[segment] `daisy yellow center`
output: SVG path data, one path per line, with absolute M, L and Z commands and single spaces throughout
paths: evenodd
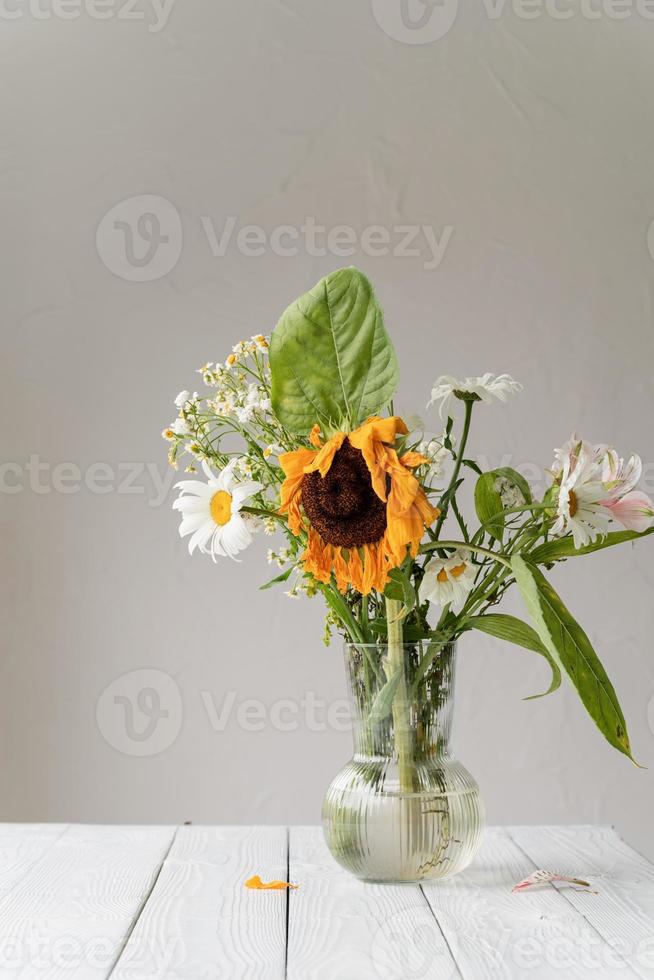
M 446 583 L 449 577 L 456 579 L 464 573 L 467 567 L 466 563 L 462 561 L 462 563 L 449 569 L 449 573 L 444 567 L 437 573 L 437 581 L 441 583 Z
M 229 493 L 223 490 L 219 490 L 212 496 L 210 504 L 210 511 L 212 519 L 217 525 L 222 526 L 228 523 L 231 517 L 232 497 Z
M 569 506 L 569 515 L 571 518 L 575 516 L 578 508 L 578 500 L 576 495 L 574 491 L 570 489 L 568 498 Z

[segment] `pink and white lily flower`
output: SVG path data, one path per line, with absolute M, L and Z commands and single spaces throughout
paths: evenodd
M 602 502 L 606 495 L 594 447 L 573 434 L 569 442 L 555 452 L 554 473 L 560 481 L 557 510 L 557 519 L 552 528 L 552 533 L 559 536 L 572 531 L 575 548 L 580 548 L 609 532 L 610 516 Z
M 618 456 L 614 449 L 608 449 L 604 457 L 602 479 L 607 495 L 602 503 L 610 512 L 612 517 L 627 529 L 642 532 L 651 526 L 654 515 L 654 505 L 651 499 L 643 492 L 635 489 L 642 475 L 642 461 L 638 455 L 632 454 L 626 462 Z
M 593 445 L 574 435 L 562 448 L 556 450 L 552 471 L 559 485 L 556 520 L 552 528 L 553 534 L 560 535 L 572 532 L 575 548 L 582 547 L 607 534 L 612 520 L 619 522 L 627 529 L 641 532 L 648 529 L 654 518 L 654 504 L 644 492 L 634 489 L 642 474 L 642 462 L 635 453 L 626 462 L 618 456 L 615 450 L 602 444 Z

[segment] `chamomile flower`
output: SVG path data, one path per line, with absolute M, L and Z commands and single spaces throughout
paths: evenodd
M 507 374 L 496 376 L 489 373 L 479 377 L 469 377 L 461 380 L 449 375 L 440 376 L 434 383 L 428 407 L 440 400 L 439 413 L 442 419 L 453 415 L 454 400 L 492 402 L 494 397 L 505 403 L 510 396 L 523 390 L 523 386 Z
M 419 590 L 421 603 L 427 600 L 440 606 L 463 603 L 474 584 L 476 573 L 476 568 L 470 558 L 469 552 L 463 549 L 458 549 L 451 556 L 446 559 L 435 557 L 428 562 Z
M 234 476 L 235 460 L 233 460 L 216 476 L 205 460 L 202 464 L 207 483 L 195 480 L 181 481 L 175 485 L 181 492 L 173 504 L 173 509 L 180 511 L 182 516 L 179 532 L 181 537 L 191 535 L 188 545 L 190 555 L 196 548 L 215 559 L 219 555 L 233 558 L 251 543 L 253 537 L 251 525 L 240 512 L 241 508 L 250 497 L 262 488 L 255 482 L 237 483 Z

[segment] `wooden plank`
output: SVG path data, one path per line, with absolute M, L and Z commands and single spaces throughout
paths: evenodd
M 479 854 L 471 867 L 458 876 L 422 886 L 426 897 L 452 950 L 455 959 L 463 976 L 481 980 L 488 978 L 555 977 L 614 980 L 635 975 L 619 956 L 608 960 L 603 955 L 603 944 L 592 926 L 570 906 L 563 895 L 550 887 L 513 895 L 510 889 L 535 869 L 529 858 L 504 830 L 490 827 L 486 832 Z
M 459 974 L 444 937 L 418 885 L 379 885 L 362 883 L 340 868 L 328 852 L 320 827 L 292 827 L 290 831 L 289 867 L 291 879 L 301 887 L 289 895 L 288 960 L 288 980 L 405 980 L 410 977 L 422 980 L 447 980 Z
M 8 824 L 0 824 L 0 898 L 12 889 L 31 869 L 34 864 L 51 848 L 67 829 L 67 824 Z
M 543 868 L 590 879 L 599 894 L 592 894 L 563 885 L 555 885 L 561 895 L 594 929 L 602 941 L 595 944 L 595 958 L 610 963 L 628 962 L 635 973 L 642 978 L 654 978 L 654 866 L 625 843 L 612 828 L 599 828 L 590 826 L 566 827 L 510 827 L 507 832 L 528 856 L 532 863 L 532 870 Z
M 62 980 L 66 978 L 105 978 L 118 952 L 150 889 L 173 837 L 174 827 L 112 827 L 72 826 L 65 830 L 0 898 L 0 980 Z
M 149 980 L 211 978 L 284 978 L 287 894 L 280 891 L 252 891 L 244 887 L 245 879 L 259 873 L 263 879 L 286 879 L 288 850 L 286 827 L 217 827 L 185 826 L 180 828 L 154 888 L 120 959 L 111 975 L 112 980 L 132 980 L 142 977 Z

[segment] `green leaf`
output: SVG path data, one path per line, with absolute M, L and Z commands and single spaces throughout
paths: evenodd
M 271 337 L 270 362 L 272 377 L 272 406 L 279 420 L 292 432 L 306 434 L 317 421 L 326 426 L 353 428 L 388 405 L 397 387 L 399 374 L 395 352 L 384 326 L 382 312 L 368 279 L 355 268 L 345 268 L 326 276 L 315 287 L 295 301 L 282 315 Z
M 388 598 L 402 601 L 405 607 L 404 611 L 405 615 L 414 609 L 417 603 L 416 593 L 412 583 L 408 575 L 399 566 L 389 573 L 389 580 L 384 591 L 384 595 Z
M 491 536 L 501 541 L 504 531 L 504 518 L 502 514 L 503 506 L 500 494 L 495 488 L 496 478 L 495 471 L 490 471 L 482 474 L 476 482 L 474 496 L 475 507 L 478 519 Z
M 539 564 L 544 564 L 565 558 L 589 554 L 625 542 L 636 540 L 654 532 L 654 526 L 643 532 L 638 532 L 629 530 L 610 532 L 606 536 L 580 548 L 575 548 L 572 535 L 547 542 L 529 553 L 529 560 Z
M 608 742 L 633 761 L 625 720 L 613 687 L 586 634 L 567 609 L 560 598 L 539 569 L 529 564 L 519 555 L 513 555 L 511 562 L 517 584 L 540 639 L 554 660 L 568 675 L 588 712 Z
M 290 566 L 283 571 L 283 572 L 266 583 L 258 587 L 261 590 L 266 590 L 277 584 L 287 581 L 290 576 L 294 566 Z
M 399 669 L 386 681 L 375 697 L 369 713 L 368 719 L 371 724 L 378 724 L 386 718 L 390 713 L 395 695 L 402 676 L 403 671 Z
M 540 654 L 546 659 L 552 671 L 552 681 L 549 688 L 545 692 L 525 698 L 525 700 L 540 698 L 557 690 L 561 684 L 561 671 L 557 662 L 553 659 L 533 628 L 515 617 L 505 614 L 486 614 L 470 618 L 467 623 L 467 628 L 472 628 Z

